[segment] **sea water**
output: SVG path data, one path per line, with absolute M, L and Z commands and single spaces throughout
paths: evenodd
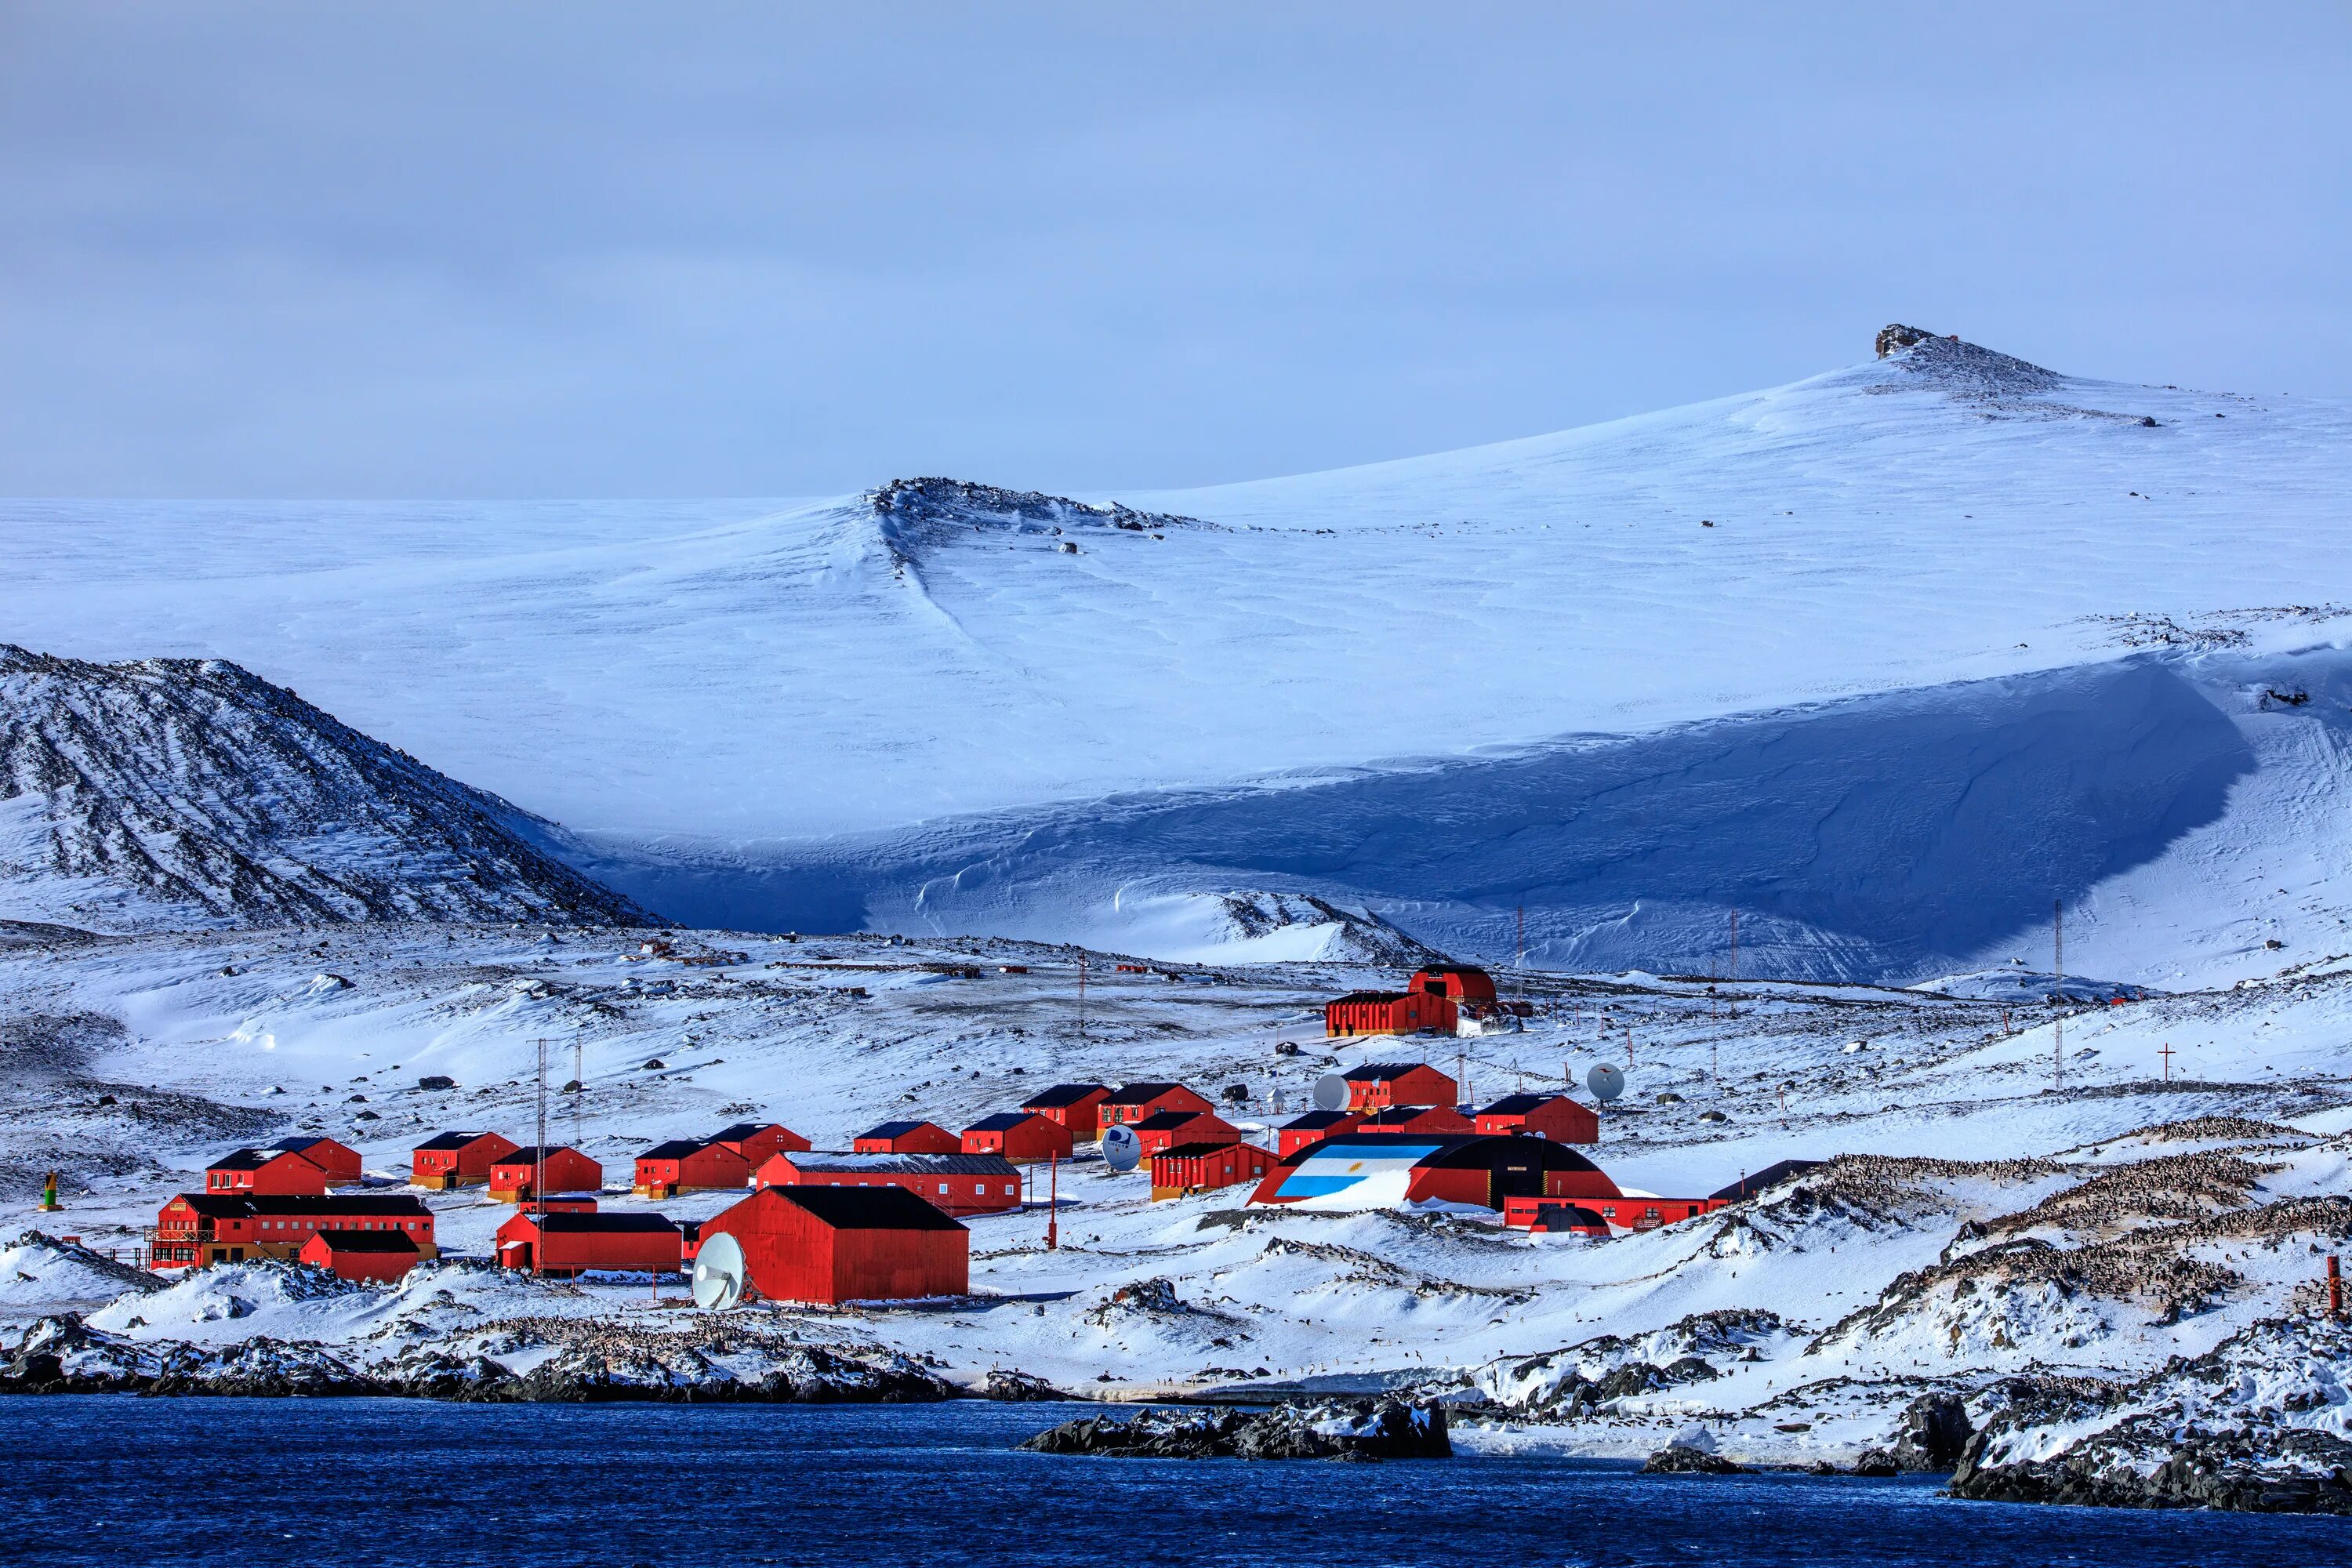
M 2352 1543 L 2352 1522 L 2324 1519 L 1997 1505 L 1942 1499 L 1936 1480 L 1637 1475 L 1632 1466 L 1524 1457 L 1390 1463 L 1171 1461 L 1048 1457 L 1017 1451 L 1023 1438 L 1093 1407 L 971 1403 L 885 1406 L 445 1405 L 422 1401 L 66 1397 L 0 1399 L 0 1563 L 399 1565 L 403 1568 L 562 1564 L 1131 1564 L 1402 1565 L 1889 1564 L 1963 1563 L 1979 1568 L 2113 1563 L 2144 1568 L 2326 1563 Z

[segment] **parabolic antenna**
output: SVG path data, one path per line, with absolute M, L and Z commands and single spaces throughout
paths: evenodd
M 1623 1092 L 1625 1082 L 1622 1069 L 1612 1064 L 1602 1063 L 1595 1065 L 1589 1069 L 1586 1079 L 1588 1089 L 1599 1100 L 1604 1102 L 1615 1100 Z
M 1349 1100 L 1349 1083 L 1343 1075 L 1335 1072 L 1323 1074 L 1316 1082 L 1313 1092 L 1314 1103 L 1318 1109 L 1328 1111 L 1338 1111 L 1347 1109 Z
M 1142 1152 L 1139 1137 L 1126 1125 L 1114 1125 L 1103 1131 L 1100 1142 L 1102 1152 L 1107 1164 L 1114 1171 L 1123 1173 L 1134 1171 L 1140 1162 Z
M 746 1275 L 745 1260 L 739 1243 L 733 1236 L 723 1232 L 709 1237 L 700 1244 L 691 1277 L 691 1296 L 698 1307 L 717 1310 L 730 1307 L 741 1300 Z

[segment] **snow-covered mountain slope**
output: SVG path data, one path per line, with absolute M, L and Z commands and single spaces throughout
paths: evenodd
M 228 654 L 315 694 L 357 724 L 590 837 L 602 878 L 688 921 L 766 928 L 977 929 L 1141 946 L 1136 906 L 1188 894 L 1307 893 L 1375 908 L 1439 948 L 1502 953 L 1525 906 L 1531 956 L 1559 964 L 1700 966 L 1727 943 L 1727 909 L 1742 910 L 1742 948 L 1787 973 L 1915 977 L 2041 949 L 2051 899 L 2079 906 L 2069 941 L 2102 973 L 2163 984 L 2268 971 L 2267 939 L 2304 950 L 2340 924 L 2348 553 L 2334 547 L 2352 479 L 2352 411 L 2341 403 L 2088 382 L 1947 339 L 1906 331 L 1883 340 L 1887 357 L 1769 391 L 1463 453 L 1094 507 L 932 479 L 793 506 L 8 505 L 19 567 L 0 588 L 0 620 L 18 639 L 80 655 Z
M 46 656 L 0 643 L 0 919 L 52 920 L 100 929 L 384 920 L 643 921 L 651 917 L 536 847 L 549 826 L 356 732 L 295 696 L 228 662 L 159 659 L 108 666 Z

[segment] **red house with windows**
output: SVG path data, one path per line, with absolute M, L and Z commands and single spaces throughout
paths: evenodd
M 1166 1082 L 1139 1082 L 1126 1085 L 1107 1096 L 1098 1108 L 1100 1127 L 1136 1124 L 1149 1116 L 1166 1110 L 1184 1110 L 1196 1113 L 1213 1112 L 1212 1101 L 1180 1084 Z
M 1247 1142 L 1181 1144 L 1153 1157 L 1150 1162 L 1150 1197 L 1153 1202 L 1260 1180 L 1277 1163 L 1275 1154 Z
M 358 1152 L 331 1138 L 305 1134 L 280 1139 L 268 1147 L 271 1150 L 299 1154 L 325 1171 L 331 1185 L 354 1185 L 362 1180 L 362 1160 Z
M 718 1234 L 732 1235 L 742 1250 L 751 1286 L 768 1300 L 837 1305 L 851 1300 L 913 1300 L 965 1295 L 969 1289 L 969 1234 L 961 1224 L 912 1193 L 898 1186 L 857 1187 L 767 1186 L 702 1224 L 698 1247 Z
M 1321 1140 L 1354 1130 L 1361 1118 L 1350 1112 L 1318 1110 L 1308 1112 L 1283 1125 L 1278 1131 L 1277 1149 L 1280 1156 L 1286 1157 Z
M 1413 1106 L 1454 1108 L 1459 1101 L 1459 1088 L 1453 1078 L 1423 1062 L 1366 1063 L 1342 1074 L 1349 1091 L 1349 1111 L 1363 1112 L 1384 1110 L 1395 1107 Z
M 1459 1020 L 1456 1005 L 1442 994 L 1416 992 L 1353 991 L 1326 1005 L 1326 1037 L 1337 1037 L 1370 1035 L 1402 1035 L 1423 1031 L 1454 1032 Z
M 847 1190 L 900 1188 L 951 1215 L 1005 1212 L 1019 1207 L 1022 1201 L 1020 1173 L 1011 1163 L 998 1154 L 909 1154 L 812 1152 L 788 1152 L 772 1157 L 757 1172 L 759 1186 L 836 1187 Z
M 1195 1111 L 1179 1109 L 1158 1111 L 1130 1125 L 1146 1157 L 1156 1156 L 1181 1144 L 1197 1143 L 1218 1144 L 1240 1142 L 1241 1131 L 1213 1111 Z
M 877 1125 L 854 1139 L 853 1151 L 863 1153 L 954 1153 L 963 1152 L 963 1143 L 956 1135 L 928 1121 L 891 1121 Z
M 301 1262 L 328 1269 L 342 1279 L 364 1283 L 388 1284 L 397 1282 L 423 1258 L 420 1249 L 407 1235 L 399 1231 L 314 1231 L 295 1255 Z
M 1060 1122 L 1032 1111 L 1008 1111 L 986 1117 L 963 1131 L 961 1151 L 968 1153 L 995 1153 L 1015 1163 L 1034 1163 L 1051 1159 L 1068 1160 L 1072 1154 L 1075 1142 L 1069 1130 Z
M 1517 1093 L 1502 1098 L 1475 1113 L 1475 1129 L 1481 1135 L 1533 1135 L 1561 1142 L 1591 1144 L 1600 1142 L 1597 1113 L 1563 1094 Z
M 488 1195 L 494 1202 L 520 1203 L 533 1198 L 541 1154 L 536 1147 L 520 1147 L 493 1162 L 489 1169 Z M 550 1147 L 544 1153 L 546 1192 L 554 1193 L 602 1191 L 603 1179 L 602 1164 L 570 1147 Z
M 207 1166 L 205 1191 L 212 1194 L 226 1195 L 325 1195 L 329 1184 L 326 1171 L 302 1154 L 289 1151 L 249 1148 L 237 1150 Z
M 1098 1138 L 1101 1128 L 1101 1107 L 1112 1095 L 1109 1087 L 1094 1083 L 1066 1083 L 1052 1086 L 1028 1100 L 1021 1109 L 1059 1122 L 1068 1129 L 1074 1142 L 1092 1142 Z
M 504 1135 L 492 1131 L 452 1131 L 441 1133 L 415 1147 L 412 1152 L 412 1185 L 439 1191 L 488 1184 L 492 1164 L 500 1157 L 512 1153 L 518 1146 Z
M 741 1157 L 749 1168 L 755 1168 L 776 1152 L 809 1150 L 811 1142 L 780 1124 L 744 1122 L 728 1126 L 713 1136 L 709 1142 L 728 1148 Z
M 663 1215 L 652 1214 L 525 1213 L 518 1213 L 499 1228 L 494 1246 L 500 1267 L 562 1277 L 574 1276 L 587 1270 L 663 1273 L 677 1273 L 684 1263 L 681 1228 Z
M 724 1143 L 676 1140 L 664 1142 L 635 1157 L 632 1192 L 644 1198 L 661 1199 L 689 1192 L 741 1189 L 749 1184 L 752 1167 L 739 1152 Z M 551 1190 L 554 1190 L 553 1176 L 550 1174 Z
M 436 1257 L 433 1213 L 415 1196 L 180 1194 L 161 1207 L 154 1233 L 154 1265 L 163 1269 L 262 1258 L 291 1258 L 320 1232 L 396 1233 L 406 1237 L 424 1258 Z

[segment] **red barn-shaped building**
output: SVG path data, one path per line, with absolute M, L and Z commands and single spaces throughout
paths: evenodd
M 1432 965 L 1417 971 L 1408 984 L 1408 992 L 1443 996 L 1457 1003 L 1495 1003 L 1497 992 L 1491 978 L 1485 971 L 1473 966 L 1453 965 Z
M 1000 1113 L 984 1118 L 962 1132 L 961 1151 L 968 1153 L 997 1153 L 1014 1163 L 1034 1163 L 1053 1159 L 1068 1160 L 1073 1153 L 1074 1139 L 1066 1125 L 1037 1113 L 1024 1110 Z
M 225 1195 L 325 1195 L 329 1183 L 326 1171 L 301 1154 L 288 1151 L 242 1148 L 212 1163 L 206 1170 L 206 1192 Z
M 1155 1201 L 1261 1180 L 1276 1162 L 1276 1156 L 1265 1150 L 1245 1142 L 1218 1143 L 1183 1143 L 1153 1157 L 1150 1162 L 1150 1198 Z
M 341 1279 L 365 1283 L 394 1283 L 403 1278 L 423 1256 L 415 1242 L 403 1233 L 384 1231 L 321 1231 L 312 1233 L 296 1254 L 299 1261 L 328 1269 Z
M 1286 1157 L 1326 1138 L 1355 1130 L 1361 1117 L 1344 1111 L 1318 1110 L 1308 1112 L 1283 1125 L 1278 1131 L 1278 1156 Z
M 751 1287 L 769 1300 L 833 1304 L 854 1300 L 905 1300 L 964 1295 L 969 1290 L 969 1235 L 964 1226 L 916 1194 L 896 1186 L 857 1188 L 772 1186 L 764 1188 L 702 1224 L 698 1246 L 719 1234 L 732 1235 L 742 1250 Z
M 209 1193 L 178 1194 L 158 1211 L 153 1260 L 158 1268 L 197 1266 L 257 1258 L 291 1258 L 318 1232 L 398 1233 L 408 1237 L 424 1258 L 436 1257 L 433 1213 L 414 1196 L 244 1195 Z
M 1460 1016 L 1455 1004 L 1442 994 L 1420 992 L 1359 991 L 1327 1003 L 1326 1015 L 1327 1037 L 1335 1037 L 1371 1035 L 1401 1035 L 1423 1031 L 1454 1032 Z
M 415 1147 L 412 1153 L 412 1184 L 433 1190 L 446 1190 L 487 1184 L 493 1163 L 518 1148 L 512 1141 L 495 1131 L 448 1131 L 436 1136 Z
M 743 1122 L 728 1126 L 713 1136 L 709 1142 L 726 1147 L 744 1159 L 748 1168 L 753 1169 L 777 1152 L 809 1150 L 812 1146 L 809 1140 L 777 1123 Z
M 1002 1156 L 992 1154 L 897 1154 L 814 1152 L 787 1152 L 771 1158 L 756 1173 L 759 1186 L 837 1187 L 845 1190 L 901 1188 L 951 1215 L 1005 1212 L 1021 1206 L 1021 1183 L 1018 1170 Z
M 1128 1084 L 1106 1097 L 1099 1106 L 1099 1126 L 1105 1128 L 1114 1125 L 1135 1125 L 1146 1117 L 1165 1110 L 1177 1110 L 1199 1113 L 1213 1111 L 1214 1106 L 1205 1098 L 1180 1084 L 1166 1082 L 1143 1082 Z
M 356 1151 L 331 1138 L 305 1134 L 280 1139 L 268 1147 L 271 1150 L 299 1154 L 325 1171 L 331 1185 L 356 1184 L 363 1179 L 361 1156 Z
M 536 1147 L 523 1147 L 499 1158 L 492 1163 L 488 1181 L 488 1196 L 495 1202 L 524 1202 L 534 1196 L 540 1154 Z M 598 1192 L 603 1186 L 603 1169 L 599 1163 L 569 1147 L 551 1147 L 544 1152 L 545 1186 L 548 1193 Z
M 1423 1062 L 1367 1063 L 1341 1074 L 1349 1089 L 1349 1110 L 1358 1112 L 1380 1111 L 1397 1107 L 1456 1107 L 1460 1096 L 1454 1079 Z
M 684 1258 L 680 1227 L 658 1214 L 521 1213 L 509 1219 L 497 1232 L 496 1254 L 501 1267 L 568 1277 L 588 1270 L 665 1273 L 679 1272 Z
M 1501 1099 L 1476 1112 L 1475 1120 L 1477 1133 L 1493 1136 L 1521 1134 L 1543 1137 L 1560 1142 L 1592 1144 L 1599 1142 L 1599 1123 L 1596 1112 L 1562 1094 L 1517 1093 Z
M 1171 1110 L 1156 1112 L 1130 1125 L 1146 1157 L 1160 1154 L 1181 1144 L 1194 1143 L 1227 1144 L 1241 1142 L 1240 1131 L 1213 1112 Z
M 1025 1101 L 1022 1109 L 1059 1122 L 1068 1129 L 1075 1142 L 1091 1142 L 1098 1138 L 1101 1128 L 1100 1109 L 1112 1093 L 1108 1086 L 1093 1083 L 1067 1083 L 1052 1086 Z
M 929 1121 L 894 1121 L 882 1123 L 856 1137 L 852 1151 L 863 1153 L 912 1153 L 939 1154 L 961 1152 L 964 1143 L 954 1134 Z
M 635 1157 L 632 1191 L 639 1196 L 659 1200 L 687 1192 L 736 1190 L 749 1185 L 752 1167 L 739 1152 L 724 1144 L 676 1139 L 660 1144 Z

